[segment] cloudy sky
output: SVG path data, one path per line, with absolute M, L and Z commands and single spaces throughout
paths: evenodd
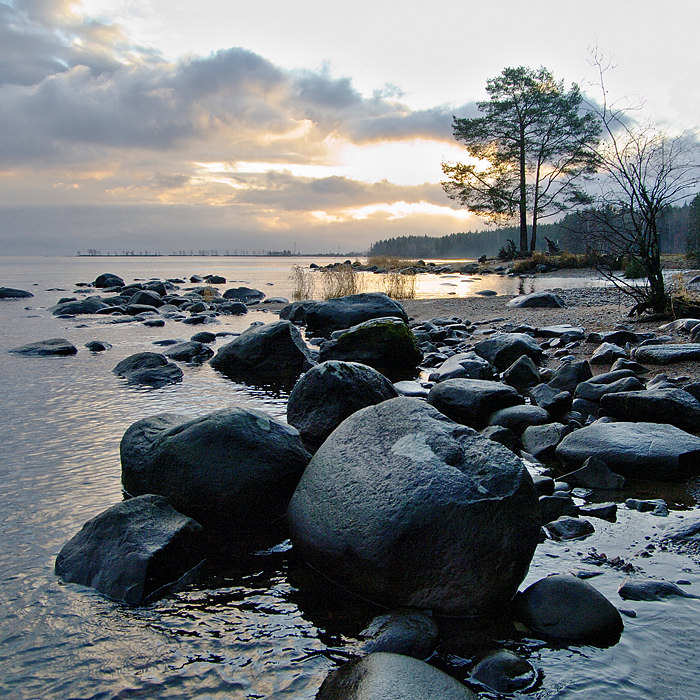
M 451 115 L 472 116 L 487 80 L 507 66 L 546 66 L 560 79 L 577 82 L 592 96 L 597 96 L 589 51 L 596 45 L 617 67 L 606 78 L 610 96 L 644 102 L 637 116 L 679 130 L 700 126 L 697 35 L 700 7 L 697 1 L 593 0 L 583 4 L 564 0 L 420 1 L 357 0 L 344 4 L 318 0 L 82 0 L 0 0 L 0 254 L 71 254 L 78 250 L 260 250 L 294 248 L 301 252 L 360 251 L 379 238 L 409 234 L 443 234 L 482 227 L 476 219 L 447 199 L 440 186 L 440 162 L 465 156 L 451 137 Z

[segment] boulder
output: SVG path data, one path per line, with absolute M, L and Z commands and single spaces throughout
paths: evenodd
M 302 301 L 296 301 L 286 305 L 279 311 L 279 318 L 283 320 L 288 320 L 296 324 L 305 325 L 306 321 L 306 308 L 319 303 L 311 300 L 304 300 Z
M 334 332 L 331 339 L 320 345 L 319 361 L 338 360 L 360 363 L 372 367 L 394 381 L 415 377 L 417 373 L 417 368 L 423 357 L 410 328 L 403 320 L 393 318 L 375 318 L 341 331 Z
M 498 693 L 511 694 L 528 689 L 535 685 L 539 678 L 537 670 L 526 660 L 511 651 L 504 649 L 499 649 L 489 653 L 478 662 L 471 674 L 472 679 Z
M 629 376 L 617 380 L 610 383 L 596 382 L 592 380 L 580 383 L 577 387 L 575 393 L 575 398 L 593 402 L 600 402 L 605 395 L 617 392 L 633 392 L 639 389 L 643 389 L 643 385 L 636 376 Z
M 624 477 L 611 471 L 604 461 L 594 456 L 590 456 L 585 460 L 580 468 L 566 475 L 567 482 L 575 486 L 588 487 L 586 488 L 613 490 L 620 489 L 624 486 L 625 482 Z
M 623 348 L 613 343 L 604 342 L 596 348 L 589 360 L 590 364 L 611 364 L 619 358 L 628 358 L 629 356 L 628 352 Z
M 34 296 L 33 294 L 25 290 L 18 289 L 5 287 L 0 287 L 0 299 L 12 299 L 29 298 Z
M 606 502 L 602 503 L 596 503 L 586 504 L 579 507 L 579 514 L 582 515 L 599 518 L 611 522 L 616 522 L 617 508 L 617 504 L 613 502 Z
M 530 586 L 516 598 L 517 610 L 516 618 L 533 630 L 554 639 L 606 644 L 615 643 L 623 630 L 623 623 L 620 614 L 608 599 L 587 582 L 571 575 L 557 574 L 540 580 Z
M 49 308 L 53 315 L 77 315 L 94 314 L 103 309 L 109 309 L 110 307 L 97 297 L 89 297 L 85 299 L 77 301 L 71 301 L 55 305 Z
M 700 360 L 700 342 L 693 343 L 658 345 L 650 345 L 637 348 L 634 352 L 632 359 L 638 362 L 659 365 L 664 365 L 679 362 L 695 361 Z
M 578 508 L 568 493 L 555 492 L 550 495 L 543 495 L 539 497 L 539 503 L 541 515 L 541 522 L 544 524 L 554 521 L 563 516 L 576 517 L 579 512 Z
M 123 279 L 116 274 L 108 273 L 103 273 L 96 278 L 92 284 L 94 287 L 101 288 L 123 287 L 125 283 Z
M 544 528 L 548 536 L 552 539 L 558 541 L 564 541 L 580 539 L 587 537 L 595 531 L 593 525 L 588 521 L 582 518 L 567 516 L 561 516 L 556 520 L 545 524 Z
M 302 558 L 327 577 L 369 599 L 392 605 L 425 608 L 444 614 L 478 615 L 499 609 L 510 600 L 527 569 L 539 536 L 537 497 L 532 481 L 522 462 L 506 448 L 452 421 L 421 400 L 402 397 L 360 410 L 345 420 L 326 440 L 309 463 L 289 505 L 288 517 L 295 549 Z
M 435 371 L 430 373 L 429 378 L 430 381 L 439 382 L 457 378 L 487 380 L 491 380 L 494 375 L 493 369 L 490 363 L 472 351 L 462 353 L 458 353 L 450 357 L 441 364 Z
M 611 470 L 626 477 L 637 479 L 673 479 L 700 472 L 700 439 L 672 425 L 643 422 L 613 422 L 605 423 L 595 422 L 589 426 L 576 430 L 565 437 L 556 449 L 556 456 L 568 467 L 573 468 L 582 465 L 588 457 L 593 455 L 605 462 Z
M 540 383 L 541 379 L 537 367 L 530 357 L 523 355 L 518 359 L 503 372 L 503 381 L 507 384 L 514 387 L 520 392 L 524 392 Z
M 528 356 L 537 363 L 543 358 L 543 352 L 536 340 L 526 333 L 496 333 L 481 341 L 474 346 L 474 350 L 477 354 L 502 371 L 508 367 L 523 355 Z
M 207 526 L 219 527 L 223 526 L 249 530 L 270 524 L 284 514 L 291 495 L 308 461 L 308 456 L 295 429 L 256 410 L 235 407 L 214 412 L 193 420 L 170 414 L 143 419 L 133 424 L 123 436 L 120 447 L 123 486 L 129 494 L 155 493 L 163 496 L 176 508 Z
M 253 302 L 262 300 L 266 296 L 263 291 L 242 286 L 241 287 L 233 288 L 226 290 L 223 295 L 223 298 L 228 300 L 242 302 L 240 303 L 247 304 Z
M 518 455 L 520 447 L 520 442 L 517 436 L 509 429 L 501 426 L 487 426 L 479 431 L 482 436 L 499 443 L 503 445 L 511 451 Z
M 566 391 L 573 395 L 578 384 L 593 377 L 590 365 L 587 360 L 578 362 L 566 363 L 558 368 L 553 378 L 546 383 L 551 387 L 562 391 Z
M 361 293 L 318 302 L 307 304 L 305 308 L 305 318 L 308 332 L 312 335 L 328 337 L 332 331 L 346 329 L 371 319 L 392 317 L 400 319 L 407 323 L 408 319 L 406 312 L 400 304 L 382 293 Z
M 548 412 L 552 418 L 556 420 L 561 418 L 571 409 L 572 403 L 572 395 L 567 391 L 563 391 L 555 388 L 544 382 L 533 387 L 529 391 L 529 395 L 533 404 L 542 408 Z
M 162 354 L 149 352 L 142 352 L 131 355 L 120 362 L 112 369 L 113 373 L 124 378 L 131 383 L 150 385 L 154 387 L 161 387 L 167 384 L 181 381 L 183 376 L 182 370 L 172 363 L 168 362 L 167 358 Z
M 565 307 L 563 300 L 557 295 L 551 292 L 541 291 L 515 297 L 508 302 L 508 306 L 514 308 L 561 308 Z
M 670 597 L 700 598 L 700 596 L 686 592 L 677 585 L 671 582 L 663 580 L 634 580 L 628 579 L 619 588 L 618 593 L 623 600 L 646 601 L 656 601 L 663 600 Z
M 94 340 L 88 342 L 83 346 L 93 352 L 102 352 L 110 349 L 112 346 L 109 342 L 103 341 Z
M 215 342 L 217 338 L 216 334 L 208 331 L 202 331 L 193 335 L 190 340 L 194 342 L 209 344 Z
M 160 495 L 144 495 L 117 504 L 93 518 L 60 550 L 55 565 L 55 573 L 64 581 L 92 587 L 110 598 L 133 605 L 139 605 L 155 599 L 169 590 L 171 586 L 203 560 L 203 542 L 201 525 L 178 512 Z
M 528 426 L 523 432 L 521 438 L 523 449 L 539 460 L 548 460 L 554 457 L 554 453 L 557 446 L 566 435 L 570 432 L 570 428 L 562 423 L 554 422 L 549 422 L 545 424 Z
M 129 300 L 129 308 L 133 306 L 147 306 L 157 308 L 163 306 L 165 303 L 159 294 L 150 290 L 139 290 Z
M 315 363 L 297 327 L 288 321 L 279 321 L 267 325 L 250 327 L 239 336 L 219 349 L 210 362 L 213 367 L 235 380 L 239 379 L 256 383 L 279 385 L 292 385 L 301 374 L 312 367 Z
M 64 356 L 75 355 L 77 352 L 77 348 L 67 340 L 62 338 L 53 338 L 47 340 L 30 343 L 8 350 L 10 353 L 34 356 Z
M 490 415 L 500 409 L 522 403 L 522 399 L 514 388 L 496 381 L 476 379 L 458 379 L 444 380 L 430 389 L 427 401 L 445 415 L 457 422 L 469 426 L 478 430 L 486 426 Z
M 328 675 L 322 684 L 316 696 L 316 700 L 437 700 L 478 700 L 478 696 L 468 688 L 442 671 L 424 662 L 406 655 L 379 652 L 350 661 Z
M 419 659 L 427 659 L 434 651 L 437 646 L 439 635 L 438 627 L 432 617 L 422 612 L 414 610 L 397 610 L 375 617 L 367 627 L 360 634 L 362 641 L 360 648 L 363 654 L 379 652 L 387 652 L 407 655 Z
M 610 416 L 631 421 L 642 421 L 658 423 L 667 423 L 690 432 L 700 432 L 700 402 L 694 396 L 680 388 L 666 388 L 662 389 L 650 389 L 638 391 L 626 391 L 603 396 L 601 400 L 601 408 L 604 414 Z
M 200 364 L 208 360 L 214 355 L 214 351 L 206 345 L 197 341 L 187 341 L 174 345 L 163 353 L 167 357 L 179 361 L 188 362 L 194 364 Z
M 585 328 L 568 324 L 560 324 L 550 326 L 538 327 L 533 330 L 536 337 L 557 338 L 564 340 L 566 342 L 571 342 L 577 340 L 582 340 L 585 336 Z
M 542 425 L 551 422 L 551 418 L 547 411 L 537 406 L 527 405 L 514 405 L 496 411 L 488 417 L 488 425 L 499 425 L 507 428 L 513 431 L 519 438 L 527 428 L 531 426 Z
M 396 389 L 386 377 L 371 367 L 359 363 L 330 360 L 319 364 L 309 370 L 298 380 L 289 396 L 287 407 L 287 422 L 298 429 L 304 441 L 317 448 L 343 420 L 360 409 L 398 396 Z

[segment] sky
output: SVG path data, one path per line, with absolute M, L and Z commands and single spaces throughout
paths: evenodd
M 288 249 L 303 253 L 364 251 L 376 240 L 403 235 L 439 235 L 482 228 L 484 223 L 447 198 L 441 187 L 441 162 L 465 160 L 466 152 L 452 137 L 451 118 L 477 116 L 476 101 L 486 99 L 485 82 L 508 66 L 545 66 L 568 86 L 575 81 L 594 99 L 601 95 L 589 57 L 596 46 L 615 67 L 606 76 L 607 97 L 639 105 L 636 117 L 678 131 L 700 128 L 699 52 L 697 46 L 700 6 L 696 0 L 590 0 L 584 4 L 564 0 L 418 1 L 359 0 L 343 4 L 317 0 L 81 0 L 0 0 L 0 254 L 73 254 L 77 251 L 260 251 Z

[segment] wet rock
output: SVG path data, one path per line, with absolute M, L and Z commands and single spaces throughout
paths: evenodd
M 13 348 L 7 351 L 10 353 L 33 356 L 64 356 L 75 355 L 77 352 L 77 348 L 67 340 L 62 338 L 54 338 L 35 342 Z
M 579 507 L 579 511 L 580 515 L 594 517 L 611 522 L 616 522 L 617 508 L 617 504 L 610 502 L 600 503 L 587 504 Z
M 638 479 L 672 479 L 700 471 L 700 439 L 671 425 L 642 422 L 617 422 L 613 423 L 594 423 L 589 426 L 574 431 L 565 437 L 556 449 L 556 455 L 567 467 L 579 467 L 590 455 L 596 455 L 613 471 L 626 477 Z
M 55 573 L 64 581 L 92 587 L 109 597 L 133 605 L 139 605 L 154 599 L 167 592 L 169 585 L 174 583 L 203 560 L 202 526 L 178 512 L 158 495 L 143 495 L 117 504 L 93 518 L 62 548 L 56 560 Z
M 155 493 L 163 496 L 176 508 L 207 526 L 252 530 L 266 525 L 283 516 L 292 493 L 309 459 L 296 430 L 260 411 L 235 407 L 214 412 L 193 420 L 172 414 L 149 417 L 134 423 L 124 434 L 120 447 L 123 486 L 129 494 Z
M 62 303 L 48 308 L 53 315 L 77 315 L 94 314 L 103 309 L 109 309 L 110 307 L 97 297 L 89 297 L 82 300 Z
M 187 341 L 174 345 L 163 353 L 167 357 L 176 360 L 196 364 L 200 364 L 208 360 L 214 355 L 214 351 L 206 345 L 200 342 L 194 341 Z
M 662 499 L 647 499 L 643 500 L 639 499 L 630 498 L 625 501 L 625 504 L 629 509 L 636 510 L 640 512 L 648 512 L 662 517 L 669 516 L 669 511 L 666 502 Z
M 438 643 L 439 633 L 438 627 L 432 617 L 427 614 L 414 610 L 397 610 L 375 617 L 371 622 L 359 635 L 363 640 L 360 646 L 361 651 L 365 654 L 380 652 L 387 652 L 406 655 L 418 659 L 427 659 L 434 651 Z
M 88 342 L 83 346 L 93 352 L 100 352 L 105 351 L 111 349 L 111 344 L 104 341 L 93 340 Z
M 14 299 L 29 298 L 34 296 L 33 294 L 25 290 L 18 289 L 5 287 L 0 287 L 0 299 Z
M 528 426 L 522 433 L 521 440 L 523 448 L 539 460 L 548 460 L 553 458 L 557 446 L 561 441 L 570 431 L 569 427 L 560 423 L 555 422 L 541 425 Z
M 562 516 L 554 521 L 548 523 L 544 526 L 545 530 L 550 538 L 559 541 L 564 541 L 580 539 L 587 537 L 595 531 L 593 525 L 588 521 L 582 518 L 567 516 Z
M 279 321 L 271 324 L 251 327 L 219 350 L 210 362 L 212 366 L 233 379 L 281 385 L 292 384 L 302 373 L 311 368 L 315 363 L 297 327 L 288 321 Z
M 513 431 L 517 436 L 521 436 L 527 427 L 538 425 L 542 425 L 551 421 L 551 418 L 545 410 L 537 406 L 527 405 L 515 405 L 498 410 L 490 415 L 488 419 L 489 425 L 500 425 Z
M 602 343 L 594 352 L 589 360 L 590 364 L 611 364 L 619 358 L 628 358 L 629 355 L 625 349 L 612 343 Z
M 372 367 L 394 381 L 415 377 L 422 356 L 412 332 L 405 322 L 396 318 L 374 318 L 342 331 L 333 332 L 332 339 L 323 343 L 320 349 L 319 357 L 320 361 L 337 360 L 360 363 Z
M 408 318 L 404 309 L 400 304 L 382 293 L 362 293 L 319 302 L 313 302 L 305 305 L 305 318 L 308 332 L 312 335 L 329 336 L 332 331 L 346 329 L 372 319 L 389 317 L 400 319 L 407 323 Z
M 573 576 L 558 574 L 537 581 L 516 598 L 517 618 L 533 630 L 551 638 L 562 640 L 581 641 L 606 645 L 617 641 L 623 629 L 622 617 L 609 600 L 588 583 Z
M 96 278 L 92 284 L 94 287 L 101 288 L 106 288 L 123 287 L 125 283 L 123 279 L 117 275 L 112 273 L 103 273 Z
M 266 296 L 265 293 L 259 290 L 243 286 L 226 290 L 223 294 L 223 298 L 228 300 L 240 302 L 244 304 L 249 304 L 253 302 L 262 300 Z
M 223 276 L 212 274 L 204 276 L 204 280 L 209 284 L 225 284 L 227 280 Z
M 555 388 L 546 383 L 542 383 L 534 386 L 528 392 L 533 404 L 542 408 L 547 411 L 554 420 L 560 419 L 571 409 L 572 403 L 572 395 L 567 391 L 563 391 Z
M 476 379 L 463 379 L 459 378 L 442 381 L 431 388 L 427 401 L 445 415 L 455 421 L 476 429 L 482 428 L 487 424 L 489 416 L 500 409 L 522 403 L 522 399 L 514 388 L 495 381 Z
M 563 516 L 576 517 L 580 511 L 568 493 L 561 493 L 556 491 L 551 495 L 544 495 L 539 497 L 539 503 L 541 515 L 541 522 L 544 524 L 554 521 Z
M 167 384 L 181 381 L 183 374 L 181 369 L 168 361 L 163 354 L 149 352 L 142 352 L 131 355 L 120 362 L 112 369 L 113 373 L 126 379 L 131 383 L 143 384 L 155 387 L 161 387 Z
M 227 302 L 222 304 L 217 307 L 219 311 L 223 314 L 232 315 L 244 315 L 248 313 L 248 309 L 246 305 L 242 302 L 231 301 L 233 302 Z
M 397 391 L 387 378 L 369 366 L 357 363 L 329 360 L 317 365 L 306 372 L 296 383 L 289 397 L 287 408 L 287 419 L 290 424 L 299 430 L 303 439 L 314 447 L 318 447 L 343 420 L 360 409 L 398 396 Z
M 539 678 L 536 669 L 526 660 L 509 650 L 501 649 L 490 653 L 480 660 L 473 670 L 471 676 L 477 682 L 499 693 L 510 694 L 526 690 L 534 685 Z
M 543 352 L 536 340 L 529 335 L 520 333 L 496 333 L 485 340 L 481 341 L 474 346 L 474 351 L 500 370 L 504 370 L 524 354 L 536 362 L 540 362 L 543 356 Z
M 514 308 L 561 308 L 565 307 L 563 300 L 557 295 L 551 292 L 542 291 L 515 297 L 508 302 L 508 306 Z
M 700 342 L 692 343 L 664 345 L 651 345 L 635 349 L 632 359 L 638 362 L 659 365 L 664 365 L 679 362 L 695 361 L 700 360 Z
M 628 579 L 622 584 L 618 590 L 618 594 L 625 600 L 646 601 L 659 601 L 671 597 L 700 598 L 700 596 L 688 593 L 674 583 L 663 580 L 634 580 Z
M 693 432 L 700 431 L 700 402 L 694 396 L 680 388 L 667 388 L 663 389 L 650 389 L 638 391 L 626 391 L 603 396 L 601 400 L 601 408 L 605 415 L 630 421 L 640 421 L 660 423 L 668 423 L 684 430 Z
M 129 307 L 138 306 L 145 306 L 157 308 L 163 306 L 165 302 L 163 300 L 160 295 L 153 291 L 147 290 L 142 290 L 136 292 L 131 298 L 129 302 Z
M 472 351 L 462 353 L 458 353 L 445 360 L 435 371 L 430 373 L 429 378 L 430 381 L 441 382 L 452 379 L 468 379 L 491 380 L 494 373 L 490 363 Z
M 566 475 L 567 480 L 573 485 L 586 487 L 596 489 L 603 489 L 612 490 L 621 489 L 625 483 L 624 477 L 611 471 L 608 467 L 606 463 L 594 456 L 590 456 L 584 461 L 581 468 Z
M 555 484 L 554 480 L 550 477 L 542 475 L 533 475 L 533 482 L 537 491 L 539 496 L 551 496 L 554 492 L 554 488 Z
M 511 365 L 503 372 L 503 379 L 504 383 L 514 387 L 521 393 L 532 387 L 538 385 L 541 381 L 540 375 L 536 365 L 527 355 L 523 355 Z
M 561 391 L 566 391 L 573 395 L 578 384 L 589 379 L 593 376 L 590 365 L 587 360 L 578 362 L 566 363 L 558 368 L 553 378 L 546 383 L 550 386 Z
M 429 386 L 425 386 L 418 381 L 406 380 L 395 382 L 393 385 L 399 395 L 412 397 L 427 398 L 430 390 Z
M 296 324 L 306 325 L 306 310 L 308 307 L 318 303 L 310 300 L 305 300 L 303 301 L 296 301 L 289 304 L 280 309 L 279 318 L 283 320 L 288 320 Z
M 334 671 L 325 679 L 316 696 L 316 700 L 435 700 L 477 700 L 478 696 L 469 689 L 447 674 L 424 662 L 404 655 L 379 652 L 349 662 Z
M 294 545 L 301 557 L 329 578 L 370 599 L 392 605 L 426 608 L 444 614 L 482 614 L 501 606 L 511 598 L 527 569 L 539 535 L 539 515 L 534 485 L 522 462 L 503 446 L 486 439 L 469 428 L 456 424 L 421 400 L 401 397 L 361 410 L 349 417 L 331 434 L 311 460 L 289 505 L 288 516 Z

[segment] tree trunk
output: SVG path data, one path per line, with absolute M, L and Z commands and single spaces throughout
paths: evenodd
M 530 245 L 530 252 L 532 253 L 536 250 L 537 236 L 537 224 L 538 214 L 539 192 L 539 187 L 540 167 L 538 163 L 535 179 L 534 197 L 533 204 L 532 225 Z
M 520 181 L 519 186 L 520 196 L 519 207 L 520 229 L 520 253 L 527 253 L 528 249 L 527 224 L 526 180 L 525 153 L 525 141 L 524 126 L 520 125 L 519 159 Z

